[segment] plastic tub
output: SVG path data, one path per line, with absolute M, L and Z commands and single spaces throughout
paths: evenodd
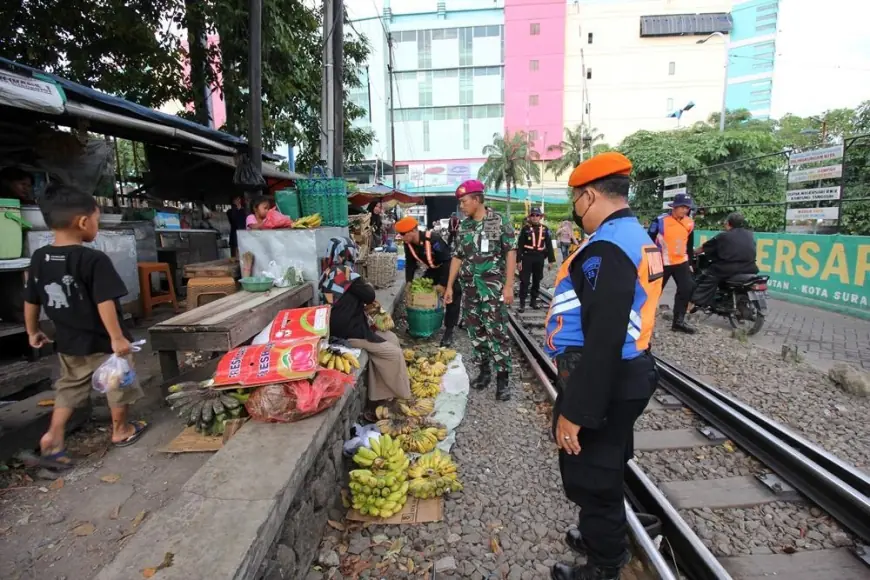
M 406 314 L 408 326 L 408 333 L 415 338 L 427 338 L 431 336 L 441 328 L 444 318 L 444 308 L 430 309 L 422 309 L 407 307 Z
M 13 199 L 0 198 L 0 259 L 14 259 L 22 257 L 23 245 L 23 239 L 22 230 L 28 228 L 30 224 L 23 220 L 21 216 L 21 205 L 19 200 Z
M 45 231 L 50 229 L 47 225 L 43 214 L 38 205 L 23 205 L 21 208 L 21 215 L 22 219 L 30 223 L 31 227 L 30 229 L 34 231 Z
M 249 277 L 241 278 L 240 282 L 244 290 L 250 292 L 264 292 L 268 290 L 272 287 L 273 283 L 272 279 L 270 278 L 259 276 Z

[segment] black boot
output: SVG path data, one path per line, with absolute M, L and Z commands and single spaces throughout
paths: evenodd
M 535 299 L 533 299 L 530 304 L 530 308 L 533 310 L 538 310 L 539 308 L 539 304 L 537 300 Z
M 451 326 L 450 328 L 446 328 L 440 344 L 441 347 L 450 347 L 453 342 L 453 329 Z
M 673 320 L 672 329 L 673 331 L 680 332 L 687 334 L 695 334 L 696 330 L 685 322 L 685 313 L 683 312 L 678 314 L 675 311 Z
M 551 573 L 552 580 L 619 580 L 621 568 L 630 561 L 630 555 L 627 551 L 623 559 L 624 563 L 619 566 L 598 566 L 590 563 L 577 567 L 573 567 L 566 564 L 558 563 L 553 566 Z
M 524 300 L 521 300 L 519 301 L 518 312 L 521 313 L 525 312 L 525 305 Z
M 509 376 L 507 371 L 497 372 L 496 385 L 497 383 L 496 393 L 497 400 L 502 401 L 510 400 L 511 396 L 509 385 Z
M 492 379 L 492 375 L 489 360 L 481 362 L 480 367 L 480 371 L 478 375 L 474 380 L 471 387 L 477 390 L 482 390 L 488 387 Z
M 648 535 L 653 538 L 662 534 L 662 528 L 660 519 L 652 514 L 640 513 L 635 514 Z M 578 529 L 571 529 L 566 533 L 565 540 L 566 544 L 573 550 L 581 555 L 586 555 L 586 547 L 582 535 Z

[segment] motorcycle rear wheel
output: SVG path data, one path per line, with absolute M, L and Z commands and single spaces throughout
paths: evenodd
M 749 320 L 744 318 L 737 313 L 730 313 L 728 316 L 729 323 L 733 329 L 745 329 L 747 336 L 751 336 L 757 334 L 763 327 L 765 320 L 765 315 L 760 312 L 760 308 L 757 302 L 753 300 L 751 301 L 747 300 L 744 304 L 738 306 L 751 308 L 754 313 L 754 320 Z

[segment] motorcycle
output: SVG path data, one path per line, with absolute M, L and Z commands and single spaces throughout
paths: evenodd
M 737 329 L 745 329 L 747 335 L 753 335 L 759 332 L 763 326 L 767 312 L 767 284 L 769 276 L 757 274 L 739 274 L 719 283 L 712 306 L 698 307 L 710 315 L 714 314 L 727 318 L 732 328 Z M 695 262 L 693 270 L 693 276 L 696 284 L 702 272 L 712 264 L 712 259 L 702 252 L 698 252 L 694 258 Z

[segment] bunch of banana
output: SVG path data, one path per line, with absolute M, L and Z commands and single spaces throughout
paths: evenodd
M 440 496 L 448 492 L 461 491 L 462 485 L 458 479 L 456 465 L 449 456 L 439 450 L 420 456 L 409 470 L 409 492 L 415 497 L 422 499 L 427 499 Z
M 375 439 L 370 439 L 371 449 L 362 446 L 354 456 L 354 460 L 361 468 L 350 471 L 351 506 L 365 515 L 388 518 L 401 510 L 407 499 L 409 485 L 407 473 L 410 463 L 400 445 L 387 434 Z
M 351 374 L 353 370 L 360 368 L 360 364 L 356 356 L 349 352 L 343 352 L 335 349 L 327 348 L 320 351 L 318 357 L 318 361 L 321 366 L 325 368 L 339 370 L 347 374 Z
M 415 398 L 434 398 L 441 392 L 440 382 L 436 381 L 428 380 L 423 381 L 419 380 L 412 380 L 411 385 L 411 391 Z
M 429 366 L 430 369 L 433 376 L 440 377 L 444 375 L 447 371 L 447 366 L 442 362 L 438 361 Z
M 243 405 L 250 396 L 244 389 L 239 389 L 234 392 L 220 391 L 211 388 L 211 382 L 186 382 L 173 385 L 168 389 L 170 393 L 166 398 L 172 410 L 178 411 L 179 416 L 187 418 L 187 426 L 194 426 L 197 432 L 212 435 L 222 435 L 225 428 L 226 421 L 244 416 L 245 409 Z
M 397 406 L 400 412 L 407 417 L 425 417 L 434 412 L 435 404 L 434 399 L 430 398 L 418 398 L 408 401 L 401 400 L 397 401 Z
M 434 281 L 429 278 L 417 278 L 412 281 L 410 288 L 410 293 L 430 293 L 434 291 Z
M 433 363 L 438 362 L 444 363 L 445 365 L 453 360 L 457 356 L 457 351 L 453 349 L 445 348 L 439 348 L 437 352 L 434 356 Z
M 438 430 L 432 427 L 421 429 L 416 429 L 409 434 L 405 435 L 400 435 L 398 439 L 404 450 L 408 452 L 419 453 L 427 453 L 435 449 L 438 442 Z
M 378 420 L 376 425 L 382 434 L 389 435 L 393 437 L 397 437 L 404 434 L 408 434 L 418 428 L 418 422 L 414 419 L 403 417 L 391 416 L 391 417 Z
M 378 420 L 385 420 L 393 418 L 393 413 L 389 406 L 385 405 L 380 405 L 375 409 L 375 414 Z
M 419 420 L 420 428 L 428 429 L 429 428 L 434 429 L 436 436 L 439 441 L 443 441 L 448 436 L 448 429 L 444 424 L 429 418 L 423 418 Z
M 322 220 L 319 213 L 300 218 L 294 222 L 292 228 L 301 229 L 316 228 L 321 226 Z
M 411 363 L 415 361 L 416 357 L 415 351 L 412 349 L 405 349 L 404 348 L 403 353 L 404 358 L 407 363 Z
M 385 332 L 393 330 L 395 326 L 394 322 L 390 314 L 382 310 L 373 317 L 373 321 L 374 325 L 378 331 Z

